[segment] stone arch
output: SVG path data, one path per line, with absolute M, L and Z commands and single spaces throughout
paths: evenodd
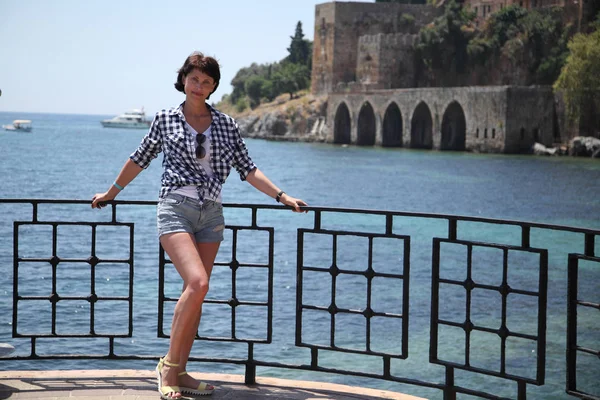
M 420 102 L 413 113 L 411 120 L 411 147 L 416 148 L 421 148 L 432 149 L 433 145 L 432 128 L 433 126 L 431 113 L 429 108 L 425 102 Z
M 364 102 L 359 113 L 358 120 L 357 141 L 356 145 L 367 146 L 372 146 L 375 144 L 376 126 L 375 114 L 373 108 L 369 102 Z
M 403 130 L 403 122 L 400 110 L 396 103 L 392 102 L 388 107 L 384 115 L 382 138 L 382 146 L 387 147 L 401 147 L 403 144 L 402 140 Z
M 457 101 L 452 101 L 445 110 L 442 121 L 440 150 L 451 150 L 464 151 L 466 142 L 466 121 L 463 109 Z
M 350 114 L 348 108 L 346 104 L 342 102 L 338 107 L 335 115 L 334 130 L 334 144 L 351 144 L 351 123 Z

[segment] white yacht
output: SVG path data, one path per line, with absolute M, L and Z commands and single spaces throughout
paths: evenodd
M 12 124 L 10 125 L 3 125 L 4 130 L 12 131 L 31 132 L 32 130 L 32 121 L 30 120 L 14 120 Z
M 103 120 L 102 119 L 101 123 L 104 127 L 117 128 L 148 129 L 151 123 L 152 122 L 145 118 L 144 108 L 140 109 L 141 110 L 136 109 L 126 112 L 122 114 L 111 119 Z

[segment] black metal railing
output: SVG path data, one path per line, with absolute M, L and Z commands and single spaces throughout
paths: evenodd
M 295 348 L 309 350 L 310 359 L 293 362 L 255 357 L 255 346 L 273 343 L 274 278 L 277 229 L 259 222 L 259 214 L 282 211 L 282 206 L 226 204 L 226 212 L 250 211 L 250 222 L 226 225 L 231 236 L 231 250 L 226 261 L 215 262 L 215 268 L 229 268 L 231 280 L 231 292 L 229 297 L 207 299 L 205 304 L 229 308 L 230 335 L 197 335 L 197 340 L 236 343 L 245 347 L 245 355 L 240 357 L 193 357 L 189 360 L 245 366 L 245 382 L 255 383 L 257 366 L 332 373 L 418 386 L 442 392 L 444 399 L 456 399 L 459 393 L 487 399 L 526 398 L 528 386 L 546 385 L 548 318 L 549 252 L 554 252 L 555 242 L 537 238 L 551 232 L 574 234 L 565 258 L 558 257 L 559 266 L 567 270 L 565 309 L 566 363 L 561 367 L 566 373 L 566 394 L 583 399 L 600 399 L 600 393 L 591 393 L 579 387 L 577 377 L 582 368 L 577 361 L 579 355 L 600 357 L 599 345 L 578 345 L 578 307 L 600 310 L 600 304 L 580 297 L 578 279 L 580 262 L 590 263 L 599 272 L 600 262 L 596 249 L 600 230 L 516 221 L 436 214 L 312 207 L 306 209 L 315 216 L 310 227 L 296 227 L 296 269 L 295 314 L 289 324 L 295 323 Z M 124 218 L 117 211 L 123 207 L 155 207 L 156 201 L 116 201 L 109 204 L 111 212 L 108 221 L 94 221 L 74 215 L 75 221 L 56 220 L 40 217 L 40 208 L 50 205 L 67 208 L 90 203 L 86 201 L 71 200 L 0 199 L 1 207 L 32 205 L 30 220 L 13 220 L 11 236 L 4 236 L 0 245 L 8 249 L 12 238 L 12 336 L 16 341 L 29 340 L 29 355 L 19 351 L 6 360 L 79 359 L 133 360 L 157 360 L 159 355 L 129 354 L 115 350 L 115 339 L 132 337 L 134 333 L 134 270 L 138 269 L 134 251 L 135 223 L 117 221 Z M 429 363 L 445 371 L 441 380 L 398 375 L 395 366 L 409 358 L 409 322 L 415 314 L 410 293 L 420 289 L 413 279 L 416 267 L 410 261 L 428 251 L 431 256 L 427 289 L 431 289 L 428 318 L 429 342 Z M 36 341 L 61 338 L 99 338 L 109 340 L 106 354 L 38 354 Z M 60 295 L 58 266 L 71 263 L 90 265 L 90 285 L 88 295 Z M 89 330 L 84 333 L 62 333 L 57 330 L 57 306 L 70 302 L 86 302 L 89 306 Z M 47 295 L 21 295 L 20 271 L 24 264 L 51 265 L 51 293 Z M 56 250 L 60 228 L 75 226 L 90 230 L 89 257 L 64 257 Z M 98 293 L 95 283 L 96 268 L 107 264 L 123 266 L 126 271 L 127 296 L 105 296 Z M 120 332 L 107 332 L 96 329 L 96 306 L 118 302 L 127 304 L 127 328 Z M 50 330 L 22 332 L 19 311 L 23 305 L 48 300 L 51 308 Z M 166 271 L 171 263 L 159 247 L 158 256 L 158 338 L 169 338 L 164 329 L 166 308 L 179 298 L 165 293 Z M 246 300 L 237 291 L 238 274 L 245 270 L 266 271 L 266 300 Z M 23 256 L 20 246 L 28 228 L 48 227 L 51 237 L 51 250 L 46 257 Z M 238 255 L 238 236 L 244 232 L 267 234 L 264 262 L 244 262 Z M 96 250 L 100 229 L 120 228 L 128 237 L 117 241 L 128 257 L 100 257 Z M 264 336 L 238 332 L 238 307 L 249 307 L 266 312 Z M 470 387 L 455 376 L 462 372 L 514 384 L 513 395 L 506 396 L 484 386 Z M 511 347 L 513 341 L 526 342 L 536 356 L 523 370 L 513 371 Z M 340 243 L 348 239 L 366 241 L 364 264 L 357 261 L 359 268 L 349 268 L 344 257 L 353 257 L 355 249 L 340 251 Z M 369 358 L 369 370 L 357 369 L 355 365 L 330 365 L 322 358 L 331 353 Z M 498 299 L 498 307 L 488 304 L 490 316 L 496 313 L 499 326 L 494 327 L 474 315 L 482 315 L 476 300 L 481 295 Z M 497 269 L 488 258 L 484 275 L 475 276 L 476 254 L 498 254 Z M 435 221 L 438 225 L 435 233 L 411 232 L 413 220 Z M 306 260 L 313 250 L 310 243 L 320 243 L 327 260 L 317 262 Z M 347 293 L 339 288 L 346 280 L 359 280 L 365 292 Z M 474 360 L 487 350 L 498 355 L 495 366 Z M 357 321 L 359 335 L 348 339 L 344 324 L 346 320 Z M 518 329 L 508 320 L 515 315 L 528 317 L 528 328 Z M 311 337 L 311 324 L 315 321 L 329 333 L 325 337 Z M 445 307 L 450 304 L 465 317 L 459 320 L 445 316 Z M 364 298 L 364 308 L 343 305 L 351 297 Z M 384 333 L 386 346 L 381 346 L 379 325 L 396 327 Z M 524 299 L 529 308 L 513 309 L 513 298 Z M 393 300 L 380 304 L 379 294 L 384 291 L 393 294 Z M 485 240 L 486 233 L 493 232 L 499 228 L 497 241 Z M 483 347 L 476 344 L 481 336 L 494 338 Z M 426 236 L 425 246 L 417 246 L 415 236 Z M 500 275 L 496 282 L 488 282 L 487 273 Z M 487 226 L 487 230 L 469 229 L 471 224 Z M 459 276 L 447 276 L 446 263 Z M 307 284 L 307 276 L 314 277 L 317 286 Z M 534 269 L 523 276 L 525 264 Z M 518 262 L 521 256 L 533 260 L 527 263 Z M 514 233 L 509 239 L 503 235 L 507 229 Z M 453 350 L 451 355 L 446 350 L 449 341 Z M 417 284 L 423 286 L 423 275 Z

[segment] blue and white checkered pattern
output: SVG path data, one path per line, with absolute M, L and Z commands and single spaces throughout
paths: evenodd
M 256 166 L 249 156 L 245 143 L 240 134 L 239 128 L 234 119 L 207 104 L 212 116 L 211 131 L 211 155 L 210 164 L 213 171 L 213 177 L 209 177 L 204 169 L 196 159 L 195 150 L 195 136 L 186 129 L 182 103 L 179 107 L 161 111 L 156 114 L 148 132 L 142 140 L 135 152 L 131 154 L 130 159 L 142 168 L 147 168 L 152 160 L 157 157 L 160 152 L 164 150 L 163 169 L 159 198 L 164 198 L 169 192 L 188 185 L 197 185 L 200 204 L 206 198 L 216 199 L 221 191 L 222 186 L 229 174 L 233 165 L 243 181 Z

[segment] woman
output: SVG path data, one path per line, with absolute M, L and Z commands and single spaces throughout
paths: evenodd
M 211 394 L 215 387 L 203 382 L 199 382 L 186 373 L 186 365 L 200 321 L 202 305 L 209 288 L 209 281 L 220 243 L 223 239 L 224 224 L 221 189 L 233 165 L 242 179 L 246 180 L 258 190 L 299 212 L 306 203 L 283 192 L 258 169 L 249 156 L 236 122 L 230 117 L 209 106 L 206 101 L 217 88 L 220 80 L 219 62 L 196 51 L 188 57 L 179 71 L 175 88 L 185 94 L 185 100 L 179 107 L 157 113 L 148 132 L 137 149 L 126 162 L 113 184 L 107 192 L 93 195 L 92 208 L 102 208 L 103 203 L 114 199 L 160 152 L 164 152 L 162 181 L 157 210 L 159 241 L 184 281 L 183 292 L 174 310 L 168 354 L 157 365 L 158 387 L 162 399 L 177 399 L 184 395 L 200 395 Z

